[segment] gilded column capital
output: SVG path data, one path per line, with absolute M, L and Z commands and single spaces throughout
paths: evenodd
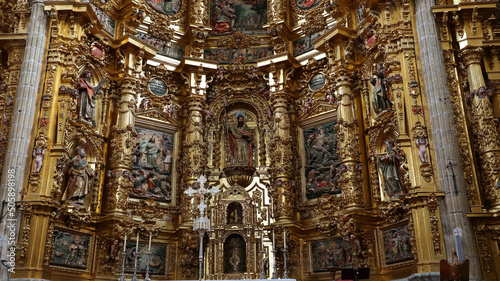
M 484 51 L 480 46 L 479 48 L 471 49 L 466 49 L 459 53 L 459 58 L 462 59 L 465 64 L 466 68 L 472 64 L 480 64 L 483 58 L 484 52 Z

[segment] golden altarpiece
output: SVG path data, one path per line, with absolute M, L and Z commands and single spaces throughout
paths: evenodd
M 439 262 L 457 252 L 460 259 L 470 259 L 470 280 L 498 280 L 500 276 L 500 127 L 500 12 L 495 1 L 423 0 L 99 0 L 54 1 L 0 0 L 0 141 L 1 193 L 8 215 L 2 222 L 1 257 L 11 269 L 11 280 L 116 280 L 120 277 L 159 280 L 197 279 L 200 267 L 205 279 L 250 279 L 287 277 L 299 280 L 330 280 L 333 267 L 370 267 L 371 280 L 439 280 Z M 207 211 L 211 226 L 202 245 L 205 258 L 201 267 L 198 257 L 200 236 L 192 230 L 199 200 L 183 193 L 189 188 L 196 189 L 201 175 L 222 192 L 208 198 Z M 2 267 L 2 281 L 7 279 L 7 267 Z

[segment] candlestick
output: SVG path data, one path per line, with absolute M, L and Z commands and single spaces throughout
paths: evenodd
M 284 230 L 284 249 L 286 249 L 286 230 Z
M 139 232 L 137 233 L 136 246 L 136 252 L 138 252 L 139 242 Z
M 151 241 L 152 237 L 151 232 L 149 238 L 149 242 L 148 251 L 152 250 L 151 249 Z
M 127 237 L 127 233 L 125 233 L 124 242 L 124 251 L 123 251 L 125 254 L 126 250 L 126 245 Z
M 264 249 L 264 241 L 263 243 L 264 237 L 264 232 L 262 232 L 261 243 L 261 248 Z
M 275 234 L 273 229 L 273 249 L 275 249 Z

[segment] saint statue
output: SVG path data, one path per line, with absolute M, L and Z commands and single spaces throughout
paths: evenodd
M 100 83 L 95 87 L 90 84 L 90 80 L 92 76 L 92 72 L 87 71 L 82 74 L 77 85 L 78 94 L 77 97 L 77 112 L 79 120 L 84 120 L 90 123 L 95 127 L 95 96 L 99 91 L 102 85 L 106 81 L 103 78 Z
M 378 162 L 381 170 L 384 183 L 384 189 L 390 198 L 402 194 L 404 189 L 402 173 L 400 169 L 400 161 L 401 157 L 394 149 L 394 143 L 390 140 L 386 140 L 385 145 L 387 150 L 385 156 L 378 158 Z M 378 153 L 374 156 L 378 157 Z
M 375 76 L 371 79 L 371 83 L 374 87 L 372 101 L 374 111 L 378 114 L 385 110 L 390 110 L 392 106 L 391 100 L 389 100 L 386 82 L 387 72 L 383 68 L 383 66 L 380 62 L 376 67 L 376 71 Z
M 157 168 L 158 164 L 158 158 L 160 155 L 161 151 L 156 143 L 156 141 L 154 137 L 153 136 L 149 138 L 149 141 L 146 137 L 142 137 L 140 140 L 140 144 L 141 150 L 144 154 L 145 156 L 145 162 L 141 163 L 142 168 L 152 169 Z
M 85 158 L 85 152 L 84 148 L 78 148 L 77 151 L 77 155 L 70 160 L 69 165 L 70 168 L 68 172 L 69 176 L 68 184 L 62 198 L 63 201 L 69 200 L 76 203 L 83 204 L 84 197 L 89 193 L 91 186 L 91 178 L 94 177 L 94 170 L 90 166 Z
M 254 134 L 250 131 L 249 127 L 245 123 L 245 117 L 241 112 L 237 116 L 237 123 L 232 125 L 228 127 L 229 135 L 229 142 L 232 159 L 233 164 L 243 166 L 252 166 L 252 147 L 254 140 Z

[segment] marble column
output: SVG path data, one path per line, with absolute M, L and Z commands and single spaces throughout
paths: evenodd
M 21 190 L 24 184 L 23 182 L 32 130 L 34 121 L 43 60 L 46 41 L 47 17 L 45 14 L 43 1 L 39 0 L 35 0 L 31 2 L 31 11 L 28 29 L 28 35 L 20 72 L 19 80 L 8 142 L 6 156 L 2 173 L 1 183 L 1 198 L 7 200 L 19 200 Z M 8 237 L 9 231 L 4 223 L 1 226 L 2 237 Z M 7 279 L 5 268 L 2 266 L 0 270 L 0 279 L 5 280 Z M 1 257 L 5 258 L 7 254 L 7 248 L 5 244 L 1 246 Z
M 451 260 L 451 253 L 456 250 L 453 233 L 454 228 L 461 227 L 463 232 L 462 245 L 464 252 L 464 258 L 470 259 L 470 280 L 482 280 L 482 274 L 472 224 L 467 218 L 467 213 L 470 209 L 468 201 L 460 155 L 457 135 L 454 125 L 452 106 L 450 100 L 443 54 L 438 28 L 431 7 L 435 5 L 434 0 L 416 0 L 415 5 L 415 22 L 418 38 L 425 85 L 425 91 L 428 101 L 428 107 L 432 128 L 432 134 L 434 141 L 437 165 L 441 187 L 445 193 L 445 197 L 441 203 L 440 212 L 447 257 Z M 455 168 L 457 193 L 456 195 L 452 173 L 446 167 L 450 161 L 457 164 Z

